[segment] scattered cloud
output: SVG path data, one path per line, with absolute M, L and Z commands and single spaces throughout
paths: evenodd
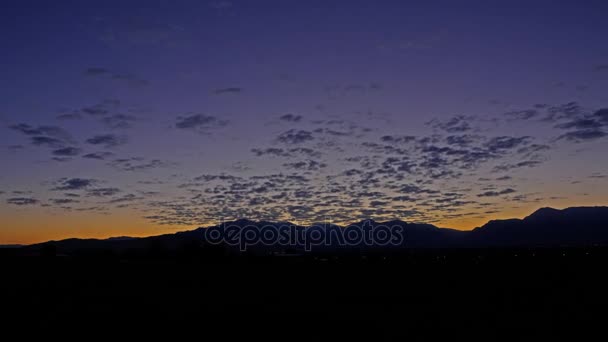
M 87 196 L 92 197 L 110 197 L 115 195 L 121 192 L 121 190 L 117 188 L 97 188 L 93 189 L 90 189 L 86 191 Z
M 219 88 L 214 90 L 213 92 L 218 95 L 225 94 L 235 94 L 240 93 L 244 90 L 242 88 L 238 87 L 228 87 L 226 88 Z
M 78 178 L 62 178 L 55 182 L 56 186 L 50 190 L 57 191 L 66 191 L 81 190 L 86 189 L 97 184 L 99 182 L 94 179 Z
M 126 136 L 121 136 L 113 134 L 104 134 L 100 135 L 96 135 L 86 140 L 87 143 L 93 145 L 100 145 L 109 148 L 121 145 L 126 144 L 128 140 Z
M 123 114 L 115 114 L 110 116 L 102 118 L 101 122 L 109 128 L 114 129 L 123 129 L 130 128 L 133 123 L 137 121 L 137 119 L 135 116 Z
M 65 157 L 78 156 L 81 152 L 82 151 L 78 148 L 72 147 L 66 147 L 64 148 L 63 148 L 52 151 L 52 154 L 56 156 Z
M 594 66 L 594 71 L 608 71 L 608 64 L 602 64 Z
M 184 117 L 178 117 L 176 122 L 175 127 L 179 129 L 185 129 L 194 130 L 200 132 L 205 133 L 212 129 L 220 128 L 226 126 L 229 122 L 226 120 L 220 119 L 214 116 L 207 115 L 201 114 L 197 114 Z
M 20 197 L 16 197 L 14 198 L 10 198 L 6 200 L 6 203 L 13 205 L 21 206 L 34 205 L 38 204 L 39 202 L 38 200 L 33 198 Z
M 312 133 L 309 131 L 291 129 L 287 131 L 282 133 L 275 139 L 279 142 L 289 144 L 300 144 L 309 141 L 314 140 Z
M 147 86 L 150 82 L 139 77 L 131 73 L 117 73 L 103 67 L 90 67 L 84 70 L 84 74 L 88 77 L 93 77 L 98 78 L 102 77 L 111 80 L 115 80 L 123 82 L 128 85 L 136 87 Z
M 133 158 L 114 159 L 109 165 L 121 170 L 126 171 L 142 171 L 150 169 L 160 168 L 170 166 L 173 164 L 158 159 L 146 160 L 145 158 L 137 157 L 131 157 Z
M 508 194 L 514 193 L 517 191 L 516 190 L 509 188 L 499 191 L 488 191 L 478 194 L 477 197 L 495 197 Z
M 566 133 L 558 137 L 557 140 L 565 140 L 569 141 L 578 142 L 593 140 L 605 137 L 608 134 L 603 131 L 598 129 L 583 129 Z
M 93 152 L 95 153 L 91 153 L 81 156 L 84 158 L 89 159 L 104 160 L 113 156 L 114 154 L 110 152 Z
M 45 146 L 55 148 L 60 148 L 64 146 L 64 141 L 55 138 L 43 136 L 33 136 L 35 137 L 31 137 L 31 143 L 36 146 Z
M 458 115 L 444 121 L 436 119 L 431 120 L 426 124 L 435 129 L 447 132 L 448 133 L 459 133 L 468 131 L 472 130 L 471 122 L 476 118 L 473 116 Z
M 279 119 L 283 121 L 292 122 L 299 122 L 302 120 L 302 116 L 301 115 L 289 114 L 283 114 Z

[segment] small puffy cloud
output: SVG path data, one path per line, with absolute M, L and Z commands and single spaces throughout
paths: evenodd
M 94 197 L 108 197 L 113 196 L 121 192 L 121 190 L 117 188 L 94 188 L 96 189 L 91 189 L 87 190 L 87 196 Z
M 90 138 L 86 140 L 87 143 L 93 145 L 101 145 L 107 148 L 121 145 L 126 144 L 127 140 L 126 136 L 120 136 L 112 134 L 105 134 L 101 135 L 97 135 Z
M 39 126 L 34 126 L 23 123 L 9 126 L 9 128 L 19 132 L 22 134 L 30 137 L 30 142 L 36 146 L 43 146 L 55 148 L 64 147 L 67 143 L 71 141 L 71 137 L 69 133 L 62 128 L 57 126 L 47 126 L 43 125 Z
M 233 94 L 242 92 L 243 90 L 242 88 L 238 87 L 229 87 L 225 88 L 222 88 L 216 89 L 215 88 L 214 93 L 219 95 L 222 94 L 228 94 L 233 93 Z
M 436 119 L 429 121 L 431 122 L 426 123 L 432 127 L 432 128 L 441 130 L 450 133 L 456 133 L 468 131 L 472 129 L 470 122 L 476 117 L 471 116 L 457 115 L 445 121 L 443 121 Z
M 577 118 L 577 119 L 560 124 L 556 125 L 555 128 L 566 129 L 578 129 L 582 130 L 589 129 L 594 129 L 599 128 L 603 126 L 601 122 L 595 120 L 590 118 Z
M 608 64 L 599 64 L 601 65 L 597 65 L 594 67 L 594 71 L 608 71 Z
M 385 143 L 396 144 L 404 144 L 412 142 L 416 140 L 416 136 L 402 135 L 385 135 L 380 138 L 381 141 Z
M 530 167 L 535 167 L 541 164 L 543 162 L 536 160 L 526 160 L 528 161 L 524 161 L 512 164 L 504 164 L 496 166 L 493 168 L 492 172 L 503 172 L 508 171 L 519 168 Z
M 172 164 L 158 159 L 148 160 L 144 158 L 138 157 L 129 158 L 117 159 L 108 164 L 124 171 L 140 171 L 157 168 L 170 166 Z
M 477 197 L 495 197 L 503 195 L 510 194 L 516 192 L 516 190 L 509 188 L 499 191 L 488 191 L 478 194 Z
M 537 118 L 540 114 L 539 110 L 535 108 L 531 109 L 513 111 L 505 113 L 504 112 L 504 116 L 511 120 L 527 120 L 535 118 Z
M 103 160 L 113 156 L 114 154 L 110 152 L 93 152 L 95 153 L 90 153 L 82 156 L 82 158 L 90 159 Z
M 208 115 L 200 114 L 197 114 L 184 117 L 178 117 L 176 122 L 175 127 L 179 129 L 185 129 L 196 130 L 200 132 L 205 132 L 211 129 L 223 127 L 229 124 L 227 120 L 218 119 L 217 117 Z
M 299 122 L 302 120 L 302 116 L 301 115 L 289 114 L 283 114 L 279 119 L 283 121 L 292 122 Z
M 593 114 L 593 117 L 600 121 L 601 122 L 606 125 L 608 125 L 608 108 L 603 108 L 601 109 L 600 109 Z
M 62 205 L 78 203 L 80 201 L 69 198 L 61 198 L 59 199 L 50 199 L 50 203 L 51 202 L 56 205 Z
M 119 129 L 130 128 L 137 119 L 135 116 L 123 114 L 115 114 L 101 119 L 101 122 L 108 127 L 114 129 Z
M 79 109 L 76 113 L 81 113 L 93 116 L 102 116 L 110 114 L 113 111 L 118 109 L 121 104 L 121 100 L 111 99 L 107 99 L 95 104 L 90 106 L 86 106 Z
M 76 178 L 63 178 L 55 182 L 57 186 L 51 190 L 58 191 L 63 191 L 80 190 L 88 188 L 98 183 L 98 181 L 94 179 Z
M 63 146 L 64 142 L 61 140 L 55 138 L 43 136 L 33 136 L 35 137 L 31 137 L 31 143 L 36 146 L 45 146 L 55 148 L 59 148 Z
M 307 160 L 305 161 L 300 161 L 288 163 L 284 163 L 283 166 L 289 169 L 293 169 L 303 171 L 316 171 L 326 167 L 327 165 L 324 163 L 313 160 Z
M 6 200 L 6 203 L 13 205 L 22 206 L 31 205 L 35 205 L 39 203 L 40 202 L 36 199 L 32 198 L 20 197 L 16 197 L 14 198 L 10 198 Z
M 70 134 L 62 128 L 57 126 L 44 126 L 46 125 L 38 126 L 33 126 L 23 123 L 19 123 L 21 124 L 12 125 L 8 127 L 19 132 L 25 135 L 36 136 L 44 135 L 45 136 L 54 137 L 64 139 L 68 139 L 70 136 Z
M 303 130 L 297 130 L 292 129 L 280 134 L 277 138 L 278 142 L 289 144 L 298 144 L 313 140 L 312 132 Z
M 123 81 L 126 84 L 132 86 L 147 86 L 150 82 L 139 77 L 131 73 L 117 73 L 103 67 L 90 67 L 84 70 L 84 75 L 91 77 L 100 77 L 107 78 L 111 80 Z
M 566 133 L 558 137 L 557 140 L 566 140 L 576 142 L 586 141 L 593 140 L 605 137 L 608 134 L 599 129 L 584 129 L 582 130 L 578 130 Z
M 499 152 L 516 148 L 526 143 L 532 138 L 528 136 L 521 137 L 499 136 L 500 137 L 495 137 L 489 140 L 485 145 L 490 152 Z
M 63 157 L 78 156 L 81 152 L 82 151 L 78 148 L 72 147 L 66 147 L 64 148 L 63 148 L 52 151 L 52 154 L 56 156 Z

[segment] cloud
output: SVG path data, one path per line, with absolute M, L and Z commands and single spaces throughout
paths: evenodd
M 91 77 L 107 77 L 108 79 L 120 81 L 125 82 L 125 84 L 132 86 L 147 86 L 150 82 L 139 77 L 131 73 L 119 73 L 113 72 L 107 68 L 99 67 L 90 67 L 84 70 L 84 75 Z
M 594 66 L 593 70 L 596 71 L 608 71 L 608 64 L 602 64 Z
M 292 122 L 299 122 L 302 120 L 302 116 L 301 115 L 289 114 L 283 114 L 279 119 L 283 121 Z
M 112 134 L 105 134 L 101 135 L 97 135 L 90 138 L 86 140 L 87 143 L 93 145 L 101 145 L 107 148 L 113 147 L 125 144 L 128 140 L 126 136 L 120 136 Z
M 101 117 L 108 115 L 115 111 L 119 109 L 121 105 L 121 101 L 116 99 L 106 99 L 95 104 L 74 109 L 64 110 L 57 117 L 57 119 L 62 120 L 77 120 L 81 119 L 86 116 Z
M 477 142 L 480 138 L 479 136 L 466 134 L 464 135 L 452 135 L 448 136 L 445 138 L 445 142 L 449 145 L 455 145 L 461 147 L 467 147 Z
M 31 137 L 31 142 L 33 145 L 40 146 L 46 146 L 54 148 L 58 148 L 63 147 L 64 143 L 63 141 L 55 138 L 42 136 L 33 136 L 35 137 Z
M 113 156 L 114 154 L 110 152 L 94 152 L 96 153 L 91 153 L 81 156 L 84 158 L 89 159 L 104 160 L 108 158 Z
M 110 116 L 102 118 L 101 122 L 109 128 L 114 129 L 121 129 L 130 128 L 137 119 L 135 116 L 123 114 L 115 114 Z
M 94 179 L 76 178 L 63 178 L 55 182 L 57 186 L 50 190 L 57 191 L 65 191 L 80 190 L 88 188 L 98 183 L 98 181 Z
M 314 158 L 318 158 L 323 154 L 319 151 L 317 151 L 310 148 L 302 147 L 295 147 L 297 148 L 292 148 L 288 149 L 289 154 L 294 154 L 306 156 Z
M 536 109 L 529 109 L 525 110 L 515 111 L 504 113 L 504 114 L 508 119 L 517 120 L 527 120 L 538 117 L 541 113 Z
M 607 135 L 604 131 L 597 129 L 585 129 L 569 132 L 558 137 L 557 140 L 566 140 L 575 142 L 579 142 L 584 141 L 593 140 L 605 137 Z
M 23 123 L 9 126 L 9 128 L 19 132 L 24 135 L 29 136 L 32 144 L 36 146 L 46 146 L 55 148 L 62 147 L 71 141 L 71 136 L 67 131 L 60 127 L 56 126 L 46 126 L 48 125 L 34 126 Z
M 91 189 L 87 190 L 87 196 L 92 197 L 108 197 L 113 196 L 121 192 L 121 190 L 117 188 L 97 188 L 95 189 Z
M 594 129 L 599 128 L 603 126 L 600 122 L 590 118 L 578 118 L 571 121 L 565 123 L 559 124 L 554 127 L 564 129 L 577 129 L 581 130 L 590 129 Z
M 262 156 L 267 155 L 281 157 L 288 157 L 292 155 L 290 154 L 285 150 L 281 148 L 270 148 L 262 149 L 258 148 L 254 148 L 250 150 L 257 156 Z
M 276 140 L 279 142 L 289 144 L 298 144 L 313 140 L 314 139 L 310 131 L 291 129 L 279 135 Z
M 385 135 L 380 138 L 381 141 L 385 143 L 400 144 L 404 144 L 412 142 L 416 140 L 416 137 L 407 135 L 397 136 L 393 135 L 393 136 L 389 135 Z
M 476 118 L 472 116 L 457 115 L 453 117 L 446 121 L 442 121 L 437 119 L 433 119 L 426 124 L 432 126 L 432 128 L 442 130 L 449 133 L 456 133 L 468 131 L 472 129 L 470 122 Z
M 501 136 L 495 137 L 489 140 L 485 145 L 490 152 L 498 152 L 513 149 L 527 143 L 531 140 L 531 137 L 527 136 L 520 137 Z
M 579 117 L 585 113 L 584 109 L 576 102 L 567 102 L 569 103 L 549 107 L 546 109 L 547 113 L 545 117 L 541 120 L 549 122 L 554 122 L 565 119 L 569 119 Z
M 171 165 L 171 163 L 165 162 L 158 159 L 149 160 L 139 157 L 132 157 L 134 158 L 117 159 L 111 162 L 110 165 L 116 168 L 120 169 L 124 171 L 141 171 L 155 168 L 164 167 Z
M 39 203 L 39 201 L 38 200 L 33 198 L 18 197 L 16 198 L 10 198 L 6 200 L 6 203 L 13 205 L 22 206 L 31 205 L 35 205 Z
M 184 117 L 178 117 L 176 122 L 175 127 L 179 129 L 187 129 L 196 130 L 200 132 L 205 132 L 211 129 L 216 128 L 224 127 L 228 124 L 227 120 L 218 119 L 217 117 L 208 115 L 200 114 L 193 115 Z
M 55 126 L 33 126 L 23 123 L 19 123 L 21 124 L 12 125 L 8 127 L 12 129 L 20 132 L 26 135 L 41 135 L 56 136 L 54 137 L 60 136 L 60 137 L 68 135 L 62 128 Z
M 608 125 L 608 108 L 604 108 L 597 111 L 592 116 L 601 122 L 606 125 Z
M 302 147 L 297 147 L 295 148 L 284 149 L 282 148 L 264 148 L 266 149 L 259 148 L 255 148 L 251 149 L 252 153 L 259 157 L 267 155 L 269 156 L 278 157 L 290 158 L 298 156 L 306 156 L 312 158 L 317 158 L 321 157 L 322 153 L 314 150 L 310 148 Z
M 67 147 L 59 149 L 53 151 L 52 154 L 56 156 L 64 156 L 62 157 L 76 156 L 80 154 L 81 152 L 82 151 L 78 148 L 72 147 Z
M 383 86 L 379 83 L 375 82 L 371 82 L 368 84 L 357 84 L 335 85 L 330 85 L 325 87 L 325 90 L 328 96 L 333 99 L 343 96 L 356 95 L 362 95 L 382 90 Z
M 536 160 L 527 160 L 529 161 L 524 161 L 513 164 L 504 164 L 496 166 L 493 168 L 492 172 L 503 172 L 512 170 L 517 168 L 528 167 L 535 167 L 541 164 L 543 162 Z
M 63 198 L 59 199 L 50 199 L 51 202 L 56 205 L 64 205 L 68 204 L 79 203 L 79 201 L 77 200 L 66 198 Z
M 283 164 L 283 166 L 289 169 L 293 169 L 305 171 L 316 171 L 326 167 L 328 165 L 327 164 L 319 162 L 312 160 L 308 160 L 304 161 L 301 161 L 286 163 Z
M 478 194 L 477 197 L 496 197 L 501 195 L 510 194 L 516 192 L 516 190 L 509 188 L 499 191 L 488 191 Z
M 132 194 L 127 194 L 117 198 L 111 199 L 108 203 L 116 204 L 117 203 L 122 203 L 131 202 L 143 199 L 143 197 L 137 197 L 136 195 Z
M 82 115 L 81 114 L 77 112 L 72 112 L 74 113 L 67 113 L 58 115 L 57 118 L 59 120 L 78 120 L 82 119 Z
M 213 92 L 218 95 L 222 94 L 226 94 L 233 93 L 233 94 L 240 93 L 244 90 L 243 89 L 239 87 L 229 87 L 227 88 L 223 88 L 215 89 Z

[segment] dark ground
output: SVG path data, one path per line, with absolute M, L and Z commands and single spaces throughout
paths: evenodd
M 608 282 L 605 277 L 608 254 L 606 249 L 590 249 L 421 251 L 389 256 L 309 257 L 251 257 L 209 258 L 200 255 L 126 258 L 114 257 L 32 257 L 3 255 L 0 259 L 2 279 L 0 283 L 3 333 L 15 328 L 24 337 L 32 333 L 41 333 L 50 338 L 74 335 L 82 337 L 124 337 L 128 335 L 159 337 L 166 333 L 173 339 L 248 340 L 335 340 L 408 340 L 417 341 L 455 339 L 488 341 L 497 340 L 579 340 L 605 331 L 608 299 Z

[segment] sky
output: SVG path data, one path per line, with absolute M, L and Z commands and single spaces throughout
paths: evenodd
M 603 1 L 300 1 L 290 0 L 274 1 L 6 1 L 0 3 L 0 244 L 29 243 L 73 237 L 147 236 L 181 231 L 239 218 L 307 224 L 317 222 L 349 223 L 365 219 L 423 222 L 458 229 L 471 229 L 493 219 L 524 217 L 540 207 L 608 205 L 608 45 L 607 3 Z

